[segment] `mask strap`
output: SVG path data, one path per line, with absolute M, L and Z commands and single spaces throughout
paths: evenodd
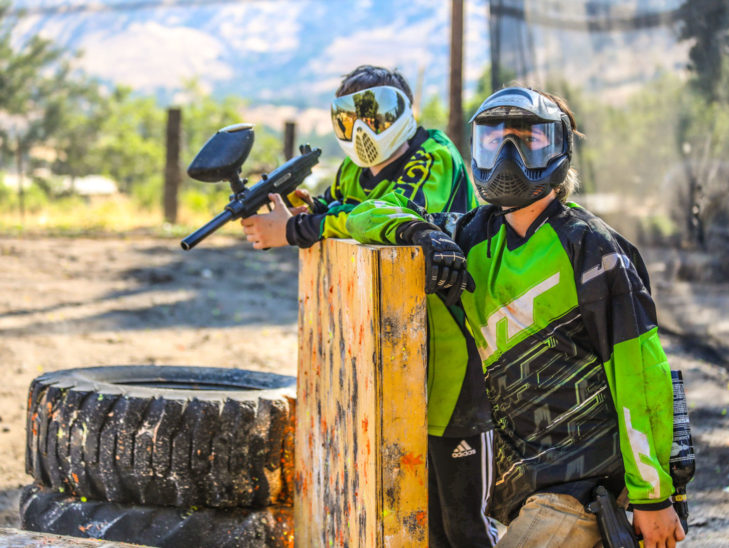
M 491 258 L 491 222 L 498 217 L 503 217 L 509 214 L 527 207 L 533 203 L 532 201 L 531 203 L 516 207 L 512 207 L 507 209 L 496 212 L 487 222 L 486 230 L 487 248 L 487 258 Z
M 497 216 L 504 216 L 524 208 L 527 207 L 533 203 L 533 202 L 521 206 L 508 208 L 508 209 L 498 211 L 498 212 L 494 214 Z

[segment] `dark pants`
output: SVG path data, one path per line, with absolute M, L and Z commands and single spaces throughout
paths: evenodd
M 490 548 L 495 546 L 498 538 L 496 528 L 485 515 L 492 487 L 493 467 L 493 456 L 492 451 L 493 431 L 466 438 L 449 438 L 428 436 L 429 496 L 429 547 L 434 548 Z

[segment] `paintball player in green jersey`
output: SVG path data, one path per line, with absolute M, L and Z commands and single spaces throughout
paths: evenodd
M 657 334 L 656 313 L 645 266 L 636 248 L 597 217 L 567 199 L 577 180 L 571 164 L 573 135 L 577 132 L 574 117 L 562 99 L 519 86 L 500 90 L 485 100 L 472 119 L 473 176 L 481 196 L 490 203 L 464 214 L 431 214 L 398 193 L 359 206 L 348 216 L 347 229 L 361 242 L 422 245 L 426 258 L 426 291 L 462 291 L 461 302 L 481 355 L 494 422 L 495 482 L 489 510 L 492 516 L 509 526 L 498 547 L 537 547 L 550 546 L 593 547 L 602 541 L 596 518 L 584 508 L 603 487 L 616 496 L 625 489 L 632 508 L 634 532 L 643 535 L 645 548 L 672 547 L 686 536 L 670 500 L 675 488 L 669 469 L 673 429 L 673 397 L 671 373 Z
M 336 138 L 347 156 L 340 165 L 333 184 L 320 196 L 312 199 L 305 191 L 297 190 L 298 196 L 310 204 L 308 210 L 288 209 L 278 194 L 270 195 L 274 208 L 270 213 L 250 217 L 242 221 L 246 236 L 256 249 L 289 245 L 307 248 L 324 238 L 351 238 L 346 223 L 351 211 L 358 205 L 394 192 L 432 213 L 467 212 L 477 205 L 464 162 L 454 145 L 441 131 L 425 129 L 417 125 L 412 108 L 413 95 L 407 82 L 399 72 L 365 64 L 345 76 L 331 104 L 332 122 Z M 490 486 L 492 426 L 481 366 L 474 339 L 469 333 L 461 309 L 452 306 L 447 294 L 427 296 L 428 338 L 428 385 L 429 544 L 433 547 L 491 547 L 496 543 L 497 531 L 485 514 Z

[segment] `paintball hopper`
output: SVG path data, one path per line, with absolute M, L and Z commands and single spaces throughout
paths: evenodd
M 231 182 L 238 182 L 240 169 L 247 158 L 252 148 L 254 140 L 253 124 L 242 123 L 228 126 L 217 131 L 202 147 L 187 169 L 188 175 L 194 179 L 205 182 L 218 182 L 224 180 Z

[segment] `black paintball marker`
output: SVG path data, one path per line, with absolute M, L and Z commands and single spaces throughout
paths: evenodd
M 593 494 L 596 498 L 586 506 L 587 511 L 596 514 L 597 521 L 604 548 L 637 548 L 642 545 L 628 519 L 624 509 L 618 507 L 615 498 L 604 486 L 600 485 L 595 488 Z
M 180 246 L 185 250 L 190 250 L 201 241 L 229 221 L 249 217 L 257 213 L 262 206 L 269 204 L 268 193 L 280 193 L 284 198 L 296 189 L 311 172 L 313 166 L 317 164 L 321 151 L 317 148 L 313 149 L 308 145 L 300 146 L 300 155 L 289 160 L 270 173 L 262 175 L 260 181 L 250 188 L 246 187 L 247 179 L 240 179 L 240 170 L 252 147 L 254 139 L 253 126 L 249 124 L 236 124 L 221 129 L 206 142 L 189 166 L 187 172 L 191 178 L 205 182 L 218 182 L 227 179 L 231 188 L 230 202 L 225 206 L 224 210 L 205 225 L 183 239 Z

